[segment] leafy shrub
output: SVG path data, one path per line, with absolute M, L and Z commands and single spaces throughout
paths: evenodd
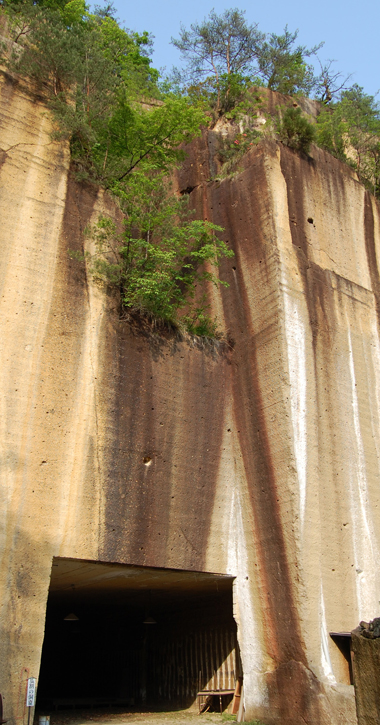
M 170 192 L 170 187 L 163 173 L 151 169 L 137 170 L 131 175 L 127 186 L 115 185 L 113 191 L 118 197 L 125 215 L 124 230 L 119 234 L 111 218 L 102 217 L 89 232 L 95 243 L 95 253 L 89 257 L 90 270 L 94 277 L 119 289 L 124 310 L 137 311 L 175 327 L 182 327 L 194 334 L 212 337 L 218 336 L 216 320 L 210 318 L 204 293 L 198 291 L 206 281 L 227 286 L 225 282 L 220 282 L 213 269 L 218 266 L 221 256 L 232 257 L 233 253 L 217 235 L 224 230 L 210 222 L 190 219 L 187 207 L 188 198 L 183 197 L 179 199 Z
M 309 152 L 311 143 L 314 141 L 316 136 L 315 127 L 303 116 L 300 108 L 288 107 L 284 113 L 282 119 L 279 123 L 277 129 L 281 142 L 291 148 L 305 153 Z

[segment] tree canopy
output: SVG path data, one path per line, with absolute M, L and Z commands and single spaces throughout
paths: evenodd
M 216 107 L 217 111 L 227 110 L 231 104 L 231 95 L 236 102 L 236 91 L 245 84 L 251 73 L 254 60 L 257 56 L 259 47 L 264 35 L 258 31 L 257 24 L 251 25 L 247 24 L 243 12 L 235 8 L 226 11 L 219 16 L 213 9 L 207 18 L 201 23 L 192 24 L 189 30 L 181 26 L 180 37 L 171 41 L 180 51 L 185 67 L 178 75 L 182 81 L 196 85 L 205 81 L 216 98 Z M 212 77 L 211 84 L 209 79 L 210 73 Z
M 366 94 L 363 88 L 355 84 L 350 88 L 342 91 L 340 99 L 322 110 L 317 120 L 317 143 L 339 159 L 348 163 L 356 169 L 361 180 L 375 195 L 380 195 L 380 107 L 373 96 Z
M 171 94 L 162 97 L 158 87 L 158 72 L 151 67 L 150 60 L 143 50 L 150 44 L 147 32 L 139 35 L 121 28 L 115 19 L 107 14 L 88 14 L 80 0 L 70 0 L 65 5 L 59 0 L 41 0 L 41 4 L 11 2 L 9 9 L 12 33 L 16 42 L 9 64 L 12 69 L 33 79 L 41 84 L 57 120 L 57 133 L 70 138 L 73 157 L 81 174 L 98 180 L 108 187 L 113 178 L 125 178 L 139 163 L 148 158 L 167 169 L 182 157 L 181 145 L 199 133 L 200 124 L 205 120 L 203 112 L 190 104 L 189 99 Z M 75 9 L 76 17 L 72 20 Z
M 176 39 L 172 38 L 172 44 L 180 50 L 182 57 L 186 64 L 186 71 L 191 81 L 197 81 L 212 72 L 216 78 L 225 73 L 229 74 L 246 73 L 250 71 L 252 67 L 253 59 L 257 56 L 259 45 L 264 35 L 257 30 L 257 25 L 247 25 L 244 16 L 244 12 L 235 8 L 226 11 L 221 15 L 217 15 L 213 9 L 207 18 L 201 23 L 192 24 L 189 31 L 181 25 L 180 37 Z
M 214 336 L 216 332 L 216 322 L 209 317 L 207 303 L 204 291 L 196 295 L 197 288 L 201 290 L 204 282 L 219 284 L 219 280 L 214 271 L 223 255 L 229 257 L 234 254 L 218 236 L 223 230 L 212 223 L 191 219 L 188 207 L 188 196 L 178 197 L 171 193 L 170 184 L 165 173 L 154 168 L 145 167 L 136 170 L 130 177 L 127 185 L 116 182 L 113 190 L 117 195 L 125 215 L 124 231 L 119 234 L 111 219 L 101 218 L 94 230 L 97 250 L 91 261 L 93 274 L 98 278 L 110 281 L 120 287 L 125 310 L 140 310 L 157 319 L 163 320 L 172 325 L 185 327 L 194 334 Z
M 299 31 L 290 32 L 286 26 L 282 35 L 271 34 L 261 43 L 258 58 L 258 75 L 265 81 L 268 88 L 282 93 L 291 95 L 297 92 L 301 92 L 305 95 L 309 95 L 316 83 L 313 66 L 307 63 L 306 59 L 317 53 L 322 43 L 308 50 L 305 46 L 295 44 Z
M 214 10 L 200 23 L 193 23 L 188 31 L 183 25 L 178 39 L 172 38 L 172 44 L 180 50 L 183 63 L 182 71 L 177 71 L 177 77 L 185 84 L 203 84 L 211 76 L 216 93 L 216 106 L 218 111 L 225 111 L 230 101 L 230 88 L 235 87 L 240 83 L 241 87 L 247 86 L 247 81 L 261 83 L 274 90 L 287 94 L 302 93 L 308 95 L 317 85 L 318 81 L 314 74 L 314 67 L 306 60 L 316 54 L 323 44 L 319 44 L 310 49 L 303 45 L 296 45 L 298 30 L 291 32 L 286 25 L 282 35 L 271 34 L 267 35 L 258 30 L 257 24 L 248 24 L 245 19 L 245 13 L 235 8 L 218 15 Z

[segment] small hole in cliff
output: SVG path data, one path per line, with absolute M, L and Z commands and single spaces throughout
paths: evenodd
M 307 219 L 308 223 L 313 224 L 313 218 L 310 217 Z
M 150 466 L 152 462 L 152 460 L 149 456 L 145 456 L 143 459 L 143 462 L 146 467 Z
M 189 194 L 194 190 L 195 186 L 189 186 L 184 189 L 180 191 L 180 195 L 183 196 L 181 195 Z
M 235 271 L 236 271 L 236 267 L 234 266 L 231 268 Z

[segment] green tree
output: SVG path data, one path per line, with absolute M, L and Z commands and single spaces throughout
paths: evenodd
M 130 176 L 126 186 L 116 182 L 113 189 L 125 214 L 124 232 L 118 235 L 111 219 L 101 218 L 95 228 L 96 252 L 91 259 L 91 269 L 95 277 L 119 287 L 124 308 L 131 311 L 139 311 L 177 327 L 183 327 L 196 334 L 212 336 L 216 335 L 216 323 L 209 317 L 207 304 L 203 294 L 196 296 L 197 286 L 201 288 L 204 282 L 221 283 L 213 270 L 223 255 L 229 257 L 234 255 L 217 235 L 223 229 L 208 222 L 190 219 L 187 197 L 178 198 L 171 193 L 168 181 L 163 172 L 150 165 L 135 170 Z
M 103 78 L 102 93 L 108 88 L 108 95 L 110 99 L 122 80 L 127 84 L 130 91 L 136 84 L 136 77 L 141 78 L 137 90 L 152 93 L 152 82 L 156 81 L 158 75 L 156 71 L 150 68 L 150 61 L 142 52 L 142 46 L 149 43 L 148 35 L 132 34 L 120 28 L 113 18 L 87 14 L 83 0 L 71 0 L 61 7 L 46 7 L 25 0 L 19 3 L 12 3 L 6 6 L 7 13 L 11 28 L 11 38 L 16 43 L 11 57 L 6 60 L 11 69 L 38 82 L 43 83 L 48 96 L 60 96 L 62 101 L 72 102 L 73 85 L 77 91 L 83 87 L 87 96 L 98 87 L 101 78 Z M 92 67 L 100 64 L 99 74 Z
M 171 41 L 180 51 L 185 67 L 177 76 L 184 83 L 191 83 L 202 88 L 202 83 L 210 84 L 210 76 L 216 97 L 216 109 L 222 112 L 231 107 L 232 85 L 236 88 L 245 89 L 248 78 L 253 82 L 259 78 L 268 88 L 287 94 L 301 93 L 309 94 L 316 84 L 313 66 L 306 61 L 320 49 L 322 42 L 310 49 L 302 45 L 296 45 L 298 31 L 290 32 L 286 26 L 282 35 L 271 34 L 267 36 L 258 30 L 257 25 L 247 25 L 243 12 L 236 9 L 231 9 L 218 16 L 213 10 L 202 23 L 196 23 L 190 26 L 190 31 L 181 26 L 180 38 Z M 223 91 L 223 78 L 228 91 Z
M 260 45 L 258 56 L 258 73 L 270 89 L 285 94 L 292 95 L 298 92 L 308 95 L 314 87 L 316 82 L 313 67 L 307 63 L 306 59 L 317 53 L 322 43 L 309 49 L 302 45 L 294 46 L 298 35 L 298 30 L 292 33 L 286 26 L 282 35 L 270 34 L 269 39 L 265 39 Z
M 363 88 L 354 83 L 352 87 L 342 92 L 340 100 L 323 109 L 317 120 L 317 143 L 339 159 L 348 163 L 356 169 L 362 182 L 378 196 L 380 192 L 380 108 L 374 97 L 365 93 Z
M 31 17 L 28 33 L 18 39 L 21 52 L 16 48 L 8 64 L 11 68 L 43 85 L 57 122 L 58 134 L 70 139 L 73 158 L 80 178 L 91 178 L 109 187 L 115 178 L 122 180 L 141 162 L 148 158 L 166 169 L 185 156 L 181 146 L 199 133 L 200 124 L 206 120 L 201 110 L 193 106 L 188 98 L 167 95 L 160 100 L 157 84 L 158 74 L 150 65 L 150 60 L 144 53 L 144 47 L 150 42 L 147 34 L 140 35 L 123 30 L 113 17 L 86 14 L 69 27 L 63 16 L 67 7 L 78 0 L 72 0 L 62 9 L 53 9 L 25 4 L 16 12 L 13 5 L 11 11 L 15 18 L 15 33 L 22 18 Z
M 110 169 L 106 178 L 110 179 L 117 178 L 120 182 L 137 167 L 144 159 L 148 159 L 166 172 L 186 156 L 182 146 L 200 133 L 200 126 L 207 121 L 202 111 L 190 103 L 189 99 L 173 96 L 167 96 L 161 104 L 147 110 L 139 104 L 131 105 L 127 99 L 121 100 L 118 107 L 109 124 L 96 152 L 104 166 L 103 158 L 107 152 L 107 144 L 109 151 L 108 157 Z
M 181 25 L 180 37 L 176 39 L 172 38 L 172 44 L 180 50 L 185 66 L 180 76 L 183 80 L 196 85 L 205 81 L 210 75 L 213 79 L 212 86 L 216 94 L 216 111 L 223 111 L 230 105 L 230 96 L 233 88 L 236 96 L 237 85 L 244 86 L 246 79 L 251 73 L 261 40 L 263 36 L 257 29 L 257 24 L 251 25 L 247 24 L 243 12 L 235 8 L 227 10 L 221 15 L 216 14 L 214 10 L 200 23 L 191 24 L 189 31 Z

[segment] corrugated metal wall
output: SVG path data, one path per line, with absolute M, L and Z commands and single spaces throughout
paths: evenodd
M 236 678 L 241 675 L 241 668 L 236 637 L 236 630 L 219 627 L 212 629 L 202 630 L 184 634 L 179 633 L 170 638 L 163 641 L 152 641 L 148 649 L 147 676 L 147 691 L 149 700 L 175 702 L 183 703 L 193 701 L 199 689 L 234 689 Z

